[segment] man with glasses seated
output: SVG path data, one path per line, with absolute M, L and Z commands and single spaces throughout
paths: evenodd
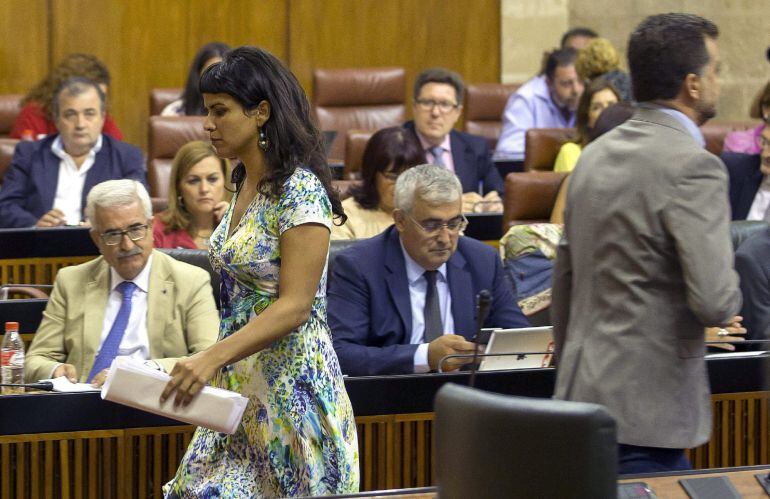
M 486 211 L 502 211 L 502 204 L 500 198 L 504 189 L 503 180 L 491 160 L 491 155 L 486 139 L 455 130 L 454 127 L 462 112 L 462 102 L 464 91 L 463 81 L 457 73 L 441 68 L 432 68 L 424 71 L 418 75 L 414 86 L 413 121 L 407 122 L 404 127 L 414 131 L 424 150 L 428 161 L 452 171 L 459 177 L 463 191 L 463 212 Z
M 87 199 L 86 214 L 91 223 L 91 235 L 102 256 L 84 264 L 64 268 L 59 271 L 43 319 L 27 354 L 25 374 L 27 381 L 65 376 L 72 381 L 88 382 L 100 387 L 115 356 L 126 356 L 145 361 L 151 367 L 170 372 L 178 358 L 200 352 L 215 342 L 219 323 L 208 272 L 153 250 L 151 201 L 144 186 L 137 181 L 125 179 L 107 181 L 97 185 L 90 191 Z
M 488 289 L 493 299 L 485 327 L 528 327 L 528 322 L 516 303 L 511 285 L 496 251 L 488 245 L 460 235 L 467 223 L 461 211 L 462 186 L 454 173 L 435 165 L 420 165 L 407 170 L 398 177 L 395 188 L 393 217 L 395 224 L 379 235 L 359 242 L 339 254 L 335 260 L 328 290 L 328 317 L 335 348 L 343 373 L 356 376 L 369 375 L 421 373 L 438 370 L 441 359 L 451 354 L 472 354 L 476 344 L 469 341 L 476 332 L 475 306 L 477 293 Z M 466 358 L 450 360 L 440 366 L 442 371 L 453 370 L 471 361 Z

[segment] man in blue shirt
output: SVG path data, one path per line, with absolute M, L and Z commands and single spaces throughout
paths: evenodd
M 579 77 L 575 69 L 576 49 L 564 48 L 553 51 L 549 56 L 545 66 L 545 74 L 537 76 L 525 84 L 508 99 L 503 115 L 503 126 L 495 153 L 497 159 L 521 161 L 524 157 L 526 131 L 531 128 L 574 128 L 577 105 L 584 88 L 583 82 Z

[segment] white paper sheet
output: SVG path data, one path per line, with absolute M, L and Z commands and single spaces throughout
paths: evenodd
M 100 391 L 100 388 L 95 388 L 89 383 L 72 383 L 64 375 L 56 378 L 41 380 L 39 381 L 50 381 L 53 385 L 53 391 L 66 393 L 71 392 L 81 392 Z
M 159 400 L 165 386 L 171 378 L 167 373 L 152 369 L 139 362 L 126 357 L 117 357 L 113 362 L 101 393 L 101 397 L 107 400 L 217 431 L 230 434 L 234 433 L 243 415 L 248 399 L 235 392 L 213 387 L 204 387 L 186 407 L 174 407 L 174 394 L 161 405 Z

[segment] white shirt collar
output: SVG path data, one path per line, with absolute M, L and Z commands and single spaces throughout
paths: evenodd
M 61 135 L 57 135 L 55 139 L 52 144 L 51 149 L 54 154 L 61 159 L 71 158 L 71 156 L 64 150 L 63 143 L 61 139 Z M 101 150 L 103 142 L 102 135 L 103 134 L 99 134 L 96 142 L 88 154 L 89 157 L 92 158 Z
M 416 128 L 415 124 L 415 131 L 423 149 L 423 150 L 430 151 L 434 146 L 429 142 L 425 138 Z M 451 144 L 450 137 L 451 131 L 447 134 L 439 145 L 444 151 L 449 151 L 451 154 Z
M 406 250 L 399 236 L 399 241 L 403 255 L 404 255 L 407 278 L 410 285 L 413 285 L 418 279 L 422 278 L 426 270 L 413 260 Z M 446 272 L 447 274 L 446 263 L 444 263 L 437 269 L 442 279 L 446 282 L 448 282 Z
M 150 271 L 153 259 L 153 255 L 151 253 L 145 266 L 139 274 L 132 281 L 139 289 L 148 294 L 149 286 Z M 111 280 L 110 283 L 110 292 L 114 291 L 119 284 L 125 281 L 111 265 L 110 267 Z

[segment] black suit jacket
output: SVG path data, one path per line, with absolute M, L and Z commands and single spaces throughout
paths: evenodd
M 504 183 L 491 158 L 491 154 L 486 139 L 470 134 L 454 130 L 450 131 L 450 143 L 455 171 L 462 185 L 463 192 L 479 192 L 479 182 L 483 182 L 483 194 L 496 190 L 502 198 L 504 190 Z M 413 120 L 404 124 L 404 128 L 416 133 Z
M 760 170 L 760 156 L 739 153 L 725 152 L 720 155 L 728 171 L 730 187 L 729 192 L 732 220 L 746 220 L 755 196 L 764 176 Z
M 735 267 L 740 277 L 740 286 L 743 297 L 743 306 L 740 314 L 743 318 L 742 323 L 747 330 L 747 339 L 770 339 L 770 257 L 770 228 L 760 231 L 741 244 L 735 254 Z
M 58 135 L 51 135 L 38 142 L 20 141 L 15 149 L 11 164 L 5 176 L 0 196 L 0 227 L 9 228 L 33 227 L 40 217 L 52 209 L 57 189 L 60 160 L 51 150 L 51 146 Z M 95 157 L 94 164 L 86 174 L 85 182 L 82 193 L 81 206 L 85 207 L 87 193 L 96 185 L 107 180 L 128 178 L 139 181 L 147 187 L 144 158 L 141 151 L 136 147 L 102 134 L 102 146 Z

